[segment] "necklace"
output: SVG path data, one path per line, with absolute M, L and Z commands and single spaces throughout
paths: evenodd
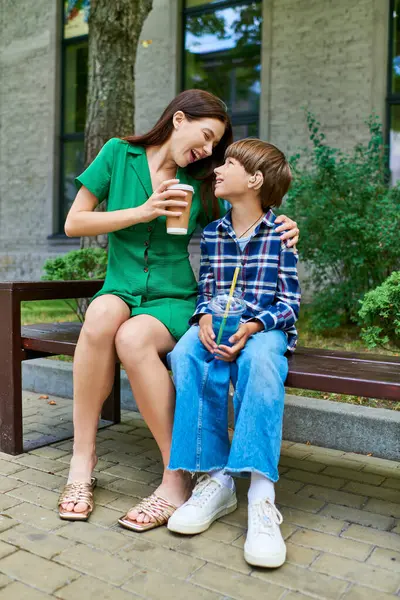
M 242 238 L 245 234 L 257 224 L 264 215 L 264 213 L 262 213 L 253 224 L 248 227 L 239 237 L 238 235 L 238 239 Z

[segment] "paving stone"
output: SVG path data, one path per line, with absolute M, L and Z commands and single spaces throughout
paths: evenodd
M 288 594 L 284 596 L 284 600 L 310 600 L 311 596 L 302 594 L 298 592 L 289 592 Z
M 155 486 L 152 486 L 133 481 L 131 481 L 124 479 L 117 479 L 107 485 L 107 489 L 119 492 L 123 494 L 128 495 L 141 499 L 152 494 L 155 490 Z
M 18 524 L 15 520 L 13 520 L 8 514 L 6 515 L 0 515 L 0 532 L 2 532 Z
M 42 591 L 51 593 L 58 588 L 70 582 L 80 576 L 77 572 L 48 560 L 32 554 L 23 550 L 20 550 L 0 560 L 0 568 L 2 572 L 11 577 L 17 579 Z
M 304 483 L 299 481 L 288 479 L 284 476 L 282 476 L 275 485 L 276 493 L 278 495 L 282 493 L 290 493 L 294 494 L 304 487 Z M 302 473 L 302 471 L 298 472 Z M 247 489 L 246 492 L 247 494 Z
M 47 531 L 55 529 L 61 526 L 63 523 L 55 511 L 51 511 L 35 505 L 24 502 L 6 511 L 8 515 L 17 521 L 23 522 Z
M 0 534 L 0 539 L 19 548 L 40 556 L 44 558 L 50 558 L 68 548 L 73 548 L 76 544 L 55 534 L 49 533 L 28 525 L 20 524 Z
M 7 494 L 3 493 L 0 497 L 0 512 L 4 512 L 8 510 L 8 509 L 21 503 L 21 500 L 18 499 L 11 496 Z
M 140 433 L 138 435 L 136 429 L 134 433 L 129 434 L 123 433 L 113 430 L 109 427 L 98 432 L 97 437 L 99 442 L 103 442 L 105 440 L 113 440 L 119 443 L 135 445 L 141 445 L 144 440 Z M 155 442 L 152 437 L 152 442 L 156 443 Z
M 345 594 L 342 598 L 342 600 L 371 600 L 371 588 L 363 587 L 357 585 L 353 585 Z M 394 600 L 395 597 L 391 594 L 388 594 L 380 590 L 379 592 L 379 596 L 374 595 L 373 600 Z
M 101 506 L 96 503 L 93 513 L 90 516 L 90 523 L 96 525 L 103 527 L 113 527 L 117 522 L 121 515 L 119 511 L 115 510 L 102 506 Z
M 17 499 L 38 505 L 45 508 L 52 509 L 56 509 L 58 502 L 59 494 L 50 490 L 32 485 L 28 484 L 17 488 L 9 492 L 9 496 L 12 496 Z
M 0 493 L 4 493 L 12 490 L 24 484 L 21 482 L 11 478 L 10 476 L 1 476 L 0 474 Z
M 137 455 L 134 457 L 128 454 L 120 452 L 111 451 L 104 456 L 103 460 L 108 463 L 124 465 L 144 469 L 154 464 L 154 461 L 142 455 Z
M 3 475 L 8 475 L 23 470 L 23 466 L 20 465 L 14 462 L 2 460 L 0 460 L 0 474 Z
M 370 544 L 357 542 L 327 534 L 308 530 L 299 530 L 292 535 L 290 539 L 292 543 L 330 553 L 362 561 L 366 559 L 374 547 Z
M 159 527 L 154 529 L 153 529 L 146 532 L 145 541 L 154 544 L 165 547 L 165 548 L 174 549 L 178 548 L 185 538 L 181 535 L 170 532 L 166 527 Z M 126 537 L 128 546 L 127 549 L 134 548 L 137 542 L 136 538 L 138 534 L 123 528 L 116 524 L 116 528 Z
M 7 556 L 12 553 L 16 550 L 15 546 L 0 540 L 0 559 Z
M 400 496 L 399 491 L 389 488 L 384 488 L 381 486 L 376 486 L 365 484 L 358 482 L 348 482 L 343 488 L 344 491 L 348 491 L 355 494 L 359 494 L 364 496 L 377 498 L 393 502 L 399 501 Z
M 134 455 L 145 453 L 145 448 L 133 443 L 126 443 L 111 439 L 109 439 L 101 442 L 96 448 L 106 449 L 109 451 L 114 451 L 118 453 L 124 453 L 129 455 L 133 457 Z M 160 454 L 158 450 L 158 458 Z M 151 452 L 155 452 L 154 450 Z
M 126 512 L 136 504 L 139 502 L 138 497 L 134 498 L 135 497 L 125 495 L 121 493 L 115 492 L 109 492 L 114 494 L 115 498 L 107 502 L 107 506 L 118 511 L 122 514 L 126 514 Z M 95 502 L 96 500 L 96 495 L 99 490 L 95 491 Z M 103 490 L 108 492 L 110 490 Z
M 297 495 L 307 496 L 313 498 L 322 500 L 336 504 L 357 508 L 361 508 L 365 503 L 367 499 L 365 496 L 353 494 L 345 491 L 341 491 L 314 485 L 308 485 L 299 491 Z
M 392 531 L 392 533 L 396 533 L 396 534 L 400 535 L 400 522 Z
M 29 454 L 45 458 L 52 459 L 58 459 L 70 455 L 66 450 L 62 450 L 53 446 L 44 446 L 46 447 L 39 448 L 32 450 Z
M 30 468 L 19 472 L 12 475 L 18 485 L 22 485 L 24 483 L 28 483 L 51 490 L 55 490 L 59 491 L 65 483 L 65 478 L 34 469 Z
M 374 514 L 386 515 L 390 517 L 400 518 L 400 502 L 388 502 L 380 499 L 370 498 L 364 507 L 364 510 L 368 511 Z
M 85 545 L 78 545 L 71 554 L 68 549 L 57 556 L 52 560 L 81 572 L 115 585 L 119 586 L 126 582 L 132 575 L 132 570 L 137 568 L 127 561 L 98 549 L 91 548 Z
M 31 468 L 46 472 L 47 473 L 49 472 L 54 473 L 64 468 L 64 465 L 56 460 L 39 456 L 32 454 L 27 454 L 22 457 L 18 458 L 15 462 L 20 465 Z
M 133 564 L 138 565 L 143 568 L 149 568 L 180 579 L 185 579 L 204 564 L 204 561 L 194 556 L 188 556 L 185 554 L 164 548 L 139 539 L 134 541 L 134 545 L 131 547 L 118 553 L 118 555 Z M 226 546 L 226 548 L 232 548 L 233 551 L 238 550 L 230 546 Z
M 287 492 L 283 492 L 277 493 L 276 501 L 279 506 L 284 506 L 294 508 L 308 512 L 315 513 L 319 511 L 325 504 L 325 500 L 313 498 L 307 494 L 301 494 L 305 488 L 301 488 L 303 489 L 297 494 L 291 494 Z M 307 489 L 312 486 L 306 486 Z
M 365 463 L 347 459 L 346 454 L 339 456 L 321 456 L 317 453 L 313 453 L 306 458 L 307 462 L 316 462 L 320 464 L 328 465 L 333 467 L 351 469 L 349 470 L 356 471 L 363 470 L 365 466 Z
M 281 456 L 286 456 L 296 458 L 301 460 L 309 457 L 311 453 L 311 451 L 310 450 L 300 451 L 297 447 L 296 449 L 296 444 L 293 444 L 293 445 L 287 448 L 283 448 L 281 452 Z
M 399 478 L 388 478 L 382 483 L 382 487 L 392 488 L 400 491 L 400 471 L 399 473 Z
M 307 529 L 310 529 L 320 531 L 324 533 L 339 535 L 340 533 L 346 525 L 345 521 L 332 518 L 328 516 L 322 516 L 323 510 L 317 514 L 314 514 L 292 508 L 284 507 L 282 510 L 282 514 L 284 518 L 284 522 L 289 522 Z
M 59 590 L 56 593 L 58 598 L 65 600 L 75 600 L 79 599 L 86 600 L 133 600 L 134 596 L 130 593 L 122 590 L 97 579 L 84 575 L 75 581 Z
M 47 594 L 19 582 L 14 582 L 6 587 L 0 590 L 0 600 L 48 600 L 52 597 Z
M 378 568 L 372 565 L 329 554 L 324 554 L 312 564 L 311 569 L 329 575 L 340 578 L 382 591 L 395 593 L 400 585 L 400 572 L 398 575 L 392 572 L 388 573 L 388 571 Z
M 140 595 L 153 600 L 163 600 L 167 599 L 182 600 L 186 600 L 190 597 L 190 600 L 218 600 L 220 595 L 202 588 L 190 582 L 186 582 L 169 576 L 164 573 L 160 573 L 148 570 L 144 570 L 135 574 L 133 578 L 124 585 L 123 588 Z
M 238 527 L 233 526 L 217 521 L 206 531 L 202 533 L 202 537 L 208 538 L 214 540 L 227 543 L 231 543 L 240 537 L 243 533 L 243 529 Z
M 380 485 L 384 480 L 384 476 L 375 474 L 369 473 L 365 471 L 359 471 L 352 469 L 339 467 L 329 466 L 325 468 L 322 474 L 327 476 L 331 476 L 349 480 L 352 481 L 356 481 L 368 484 L 376 485 Z
M 268 585 L 264 582 L 254 577 L 250 577 L 216 565 L 209 563 L 194 573 L 190 580 L 203 586 L 209 589 L 237 600 L 254 600 L 257 598 L 266 598 L 269 600 L 280 600 L 284 592 L 284 588 L 273 584 Z
M 372 564 L 382 568 L 395 571 L 400 573 L 400 542 L 399 545 L 399 551 L 389 550 L 381 548 L 375 548 L 371 555 L 366 562 L 369 564 Z
M 5 575 L 0 573 L 0 588 L 4 587 L 12 582 L 12 580 Z
M 358 525 L 351 525 L 348 529 L 341 534 L 344 537 L 372 544 L 381 547 L 396 551 L 400 550 L 400 538 L 397 534 L 389 532 L 384 532 L 365 527 Z
M 106 530 L 89 522 L 79 522 L 69 523 L 57 530 L 57 534 L 66 538 L 72 540 L 97 548 L 114 552 L 120 548 L 127 545 L 127 540 L 119 532 L 115 531 Z
M 336 489 L 340 489 L 346 482 L 346 480 L 333 477 L 305 471 L 295 469 L 291 469 L 285 474 L 284 478 L 292 479 L 306 483 L 312 483 L 312 484 Z
M 104 473 L 128 480 L 146 484 L 153 482 L 156 478 L 155 473 L 150 473 L 146 471 L 122 465 L 115 465 L 111 467 L 107 464 L 107 469 Z
M 107 489 L 101 488 L 97 486 L 94 491 L 94 498 L 96 506 L 100 505 L 102 506 L 106 506 L 119 497 L 119 493 L 115 491 L 111 491 Z
M 347 582 L 307 569 L 286 562 L 281 568 L 272 570 L 263 570 L 259 569 L 252 572 L 251 577 L 256 577 L 274 584 L 280 585 L 293 591 L 297 591 L 315 596 L 320 600 L 338 600 L 347 587 Z
M 383 530 L 391 530 L 395 522 L 393 518 L 380 515 L 363 510 L 340 506 L 335 504 L 328 504 L 321 510 L 319 514 L 329 516 L 347 521 L 351 523 L 354 523 Z
M 289 467 L 294 469 L 298 469 L 313 472 L 319 472 L 326 468 L 326 466 L 324 463 L 312 462 L 307 459 L 302 460 L 295 458 L 287 456 L 281 456 L 279 463 L 280 466 Z
M 250 566 L 244 561 L 243 551 L 235 546 L 226 544 L 198 536 L 188 539 L 184 539 L 182 543 L 179 547 L 179 552 L 184 552 L 190 555 L 198 557 L 208 562 L 246 574 L 250 573 Z

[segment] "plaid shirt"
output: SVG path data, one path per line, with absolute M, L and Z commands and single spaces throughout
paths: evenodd
M 242 322 L 256 319 L 262 322 L 266 331 L 276 329 L 284 330 L 288 338 L 288 350 L 293 352 L 297 342 L 297 332 L 295 325 L 299 312 L 301 293 L 297 273 L 297 253 L 280 240 L 280 234 L 276 233 L 275 216 L 270 209 L 252 234 L 243 252 L 241 252 L 237 238 L 232 226 L 230 211 L 221 219 L 210 224 L 204 229 L 201 241 L 201 257 L 198 298 L 195 312 L 190 323 L 197 323 L 200 314 L 210 313 L 209 302 L 216 293 L 228 293 L 237 266 L 241 267 L 237 283 L 236 290 L 241 292 L 247 308 L 242 318 Z

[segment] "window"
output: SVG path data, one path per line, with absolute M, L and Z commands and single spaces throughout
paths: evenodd
M 389 41 L 389 57 L 387 119 L 388 129 L 388 141 L 390 149 L 390 160 L 391 182 L 393 184 L 400 179 L 400 0 L 391 0 L 390 10 Z
M 260 95 L 262 2 L 260 1 L 238 0 L 234 1 L 187 0 L 184 5 L 183 26 L 184 59 L 183 66 L 183 89 L 200 88 L 212 92 L 225 101 L 232 120 L 235 138 L 258 135 Z
M 88 67 L 88 26 L 84 19 L 83 11 L 72 13 L 70 18 L 67 22 L 65 18 L 67 2 L 63 1 L 63 29 L 62 52 L 62 93 L 60 151 L 60 192 L 59 231 L 63 232 L 65 219 L 76 194 L 74 179 L 84 168 L 84 131 L 86 115 L 86 106 Z

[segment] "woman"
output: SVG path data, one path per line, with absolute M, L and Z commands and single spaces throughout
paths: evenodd
M 178 95 L 169 105 L 151 131 L 145 135 L 109 140 L 92 163 L 76 181 L 80 188 L 66 220 L 65 231 L 68 236 L 91 236 L 109 233 L 109 262 L 104 286 L 89 305 L 76 349 L 74 364 L 74 447 L 68 482 L 60 497 L 60 517 L 69 520 L 86 520 L 93 509 L 93 490 L 95 483 L 92 472 L 96 464 L 95 442 L 98 421 L 103 403 L 111 391 L 116 353 L 126 370 L 136 402 L 159 447 L 165 469 L 161 484 L 154 494 L 135 507 L 120 521 L 124 526 L 137 530 L 148 529 L 165 523 L 174 510 L 189 497 L 191 486 L 186 476 L 179 472 L 168 471 L 174 407 L 174 387 L 162 360 L 184 333 L 195 306 L 197 286 L 189 261 L 187 246 L 198 224 L 204 225 L 218 216 L 219 206 L 213 195 L 213 169 L 222 163 L 226 147 L 232 142 L 232 128 L 224 103 L 213 95 L 201 90 L 188 90 Z M 166 234 L 165 220 L 168 208 L 179 216 L 185 205 L 185 192 L 170 192 L 166 188 L 177 180 L 195 187 L 187 236 L 175 236 Z M 283 239 L 291 238 L 290 246 L 298 240 L 297 224 L 281 216 Z M 107 212 L 94 212 L 96 204 L 108 198 Z

